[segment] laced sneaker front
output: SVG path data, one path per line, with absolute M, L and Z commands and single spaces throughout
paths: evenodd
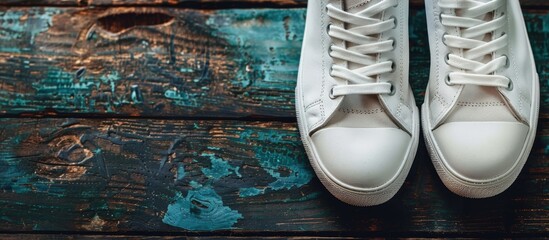
M 296 108 L 301 136 L 312 166 L 320 180 L 335 197 L 349 204 L 361 206 L 377 205 L 388 201 L 399 189 L 408 173 L 417 149 L 419 130 L 419 114 L 408 81 L 408 1 L 388 0 L 343 0 L 339 1 L 309 0 L 306 25 L 296 93 Z
M 513 0 L 426 0 L 427 18 L 431 51 L 431 74 L 423 108 L 423 123 L 424 135 L 434 164 L 441 179 L 450 190 L 462 196 L 474 198 L 490 197 L 500 193 L 509 187 L 516 178 L 528 156 L 535 136 L 539 103 L 539 85 L 534 62 L 519 3 Z
M 460 1 L 452 0 L 440 0 L 439 7 L 449 13 L 442 13 L 440 17 L 442 25 L 448 28 L 455 28 L 459 29 L 459 35 L 448 34 L 443 35 L 443 43 L 455 51 L 446 55 L 446 63 L 453 68 L 446 79 L 446 83 L 450 85 L 457 84 L 465 85 L 469 84 L 483 86 L 502 87 L 510 89 L 512 85 L 512 81 L 508 77 L 496 74 L 495 72 L 500 69 L 508 66 L 509 60 L 507 56 L 503 55 L 498 56 L 497 52 L 502 49 L 507 47 L 508 43 L 508 39 L 506 33 L 502 30 L 506 23 L 507 19 L 503 11 L 497 16 L 494 14 L 506 4 L 506 0 L 497 0 L 486 2 L 474 0 L 464 0 Z M 501 35 L 493 34 L 501 31 Z
M 342 41 L 348 45 L 354 45 L 349 47 L 343 46 L 331 45 L 329 51 L 330 56 L 335 60 L 330 73 L 331 76 L 346 81 L 346 85 L 336 85 L 329 91 L 332 98 L 340 96 L 356 94 L 390 94 L 393 89 L 391 82 L 378 82 L 378 76 L 383 74 L 392 72 L 395 67 L 393 60 L 380 60 L 379 54 L 395 50 L 396 39 L 380 39 L 380 35 L 396 27 L 396 19 L 394 17 L 384 20 L 375 17 L 380 15 L 388 9 L 397 6 L 398 0 L 386 0 L 356 13 L 351 13 L 340 9 L 331 4 L 327 4 L 327 14 L 331 19 L 343 23 L 343 27 L 328 24 L 328 35 L 335 41 Z M 350 69 L 351 65 L 355 65 L 355 69 Z

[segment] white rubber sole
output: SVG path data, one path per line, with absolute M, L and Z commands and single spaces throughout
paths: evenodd
M 444 184 L 448 189 L 458 195 L 469 198 L 488 198 L 499 194 L 508 189 L 517 178 L 529 156 L 535 139 L 539 112 L 539 76 L 533 89 L 533 105 L 534 109 L 530 116 L 531 125 L 527 136 L 527 140 L 522 149 L 519 159 L 510 170 L 496 179 L 484 182 L 471 182 L 456 174 L 449 170 L 445 160 L 441 154 L 439 148 L 434 140 L 429 119 L 429 106 L 425 102 L 422 107 L 422 125 L 424 132 L 424 136 L 428 150 L 437 173 Z
M 408 174 L 411 167 L 417 151 L 419 140 L 419 112 L 418 108 L 414 106 L 414 118 L 412 140 L 408 147 L 406 158 L 394 177 L 390 181 L 378 188 L 359 191 L 347 188 L 337 183 L 323 168 L 319 162 L 319 158 L 317 153 L 313 146 L 312 141 L 305 127 L 304 110 L 300 103 L 301 97 L 301 91 L 296 87 L 296 110 L 300 134 L 305 149 L 310 162 L 318 178 L 328 191 L 334 196 L 345 203 L 356 206 L 372 206 L 384 203 L 391 199 L 398 191 L 403 184 L 405 179 Z

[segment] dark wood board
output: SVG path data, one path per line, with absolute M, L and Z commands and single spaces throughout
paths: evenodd
M 220 6 L 225 7 L 247 7 L 254 6 L 259 7 L 263 6 L 296 7 L 303 7 L 307 5 L 307 0 L 30 0 L 3 0 L 0 5 L 11 6 L 35 6 L 39 5 L 48 6 L 57 6 L 61 5 L 68 6 L 111 6 L 115 5 L 134 6 L 181 6 L 186 7 L 190 6 L 197 7 L 210 7 L 219 8 Z M 545 7 L 549 6 L 549 2 L 542 0 L 520 0 L 522 7 Z M 412 6 L 418 7 L 423 6 L 425 0 L 410 0 Z
M 538 138 L 528 162 L 515 184 L 507 191 L 497 197 L 480 200 L 465 199 L 449 192 L 439 180 L 422 143 L 411 172 L 404 185 L 395 198 L 380 206 L 367 208 L 351 207 L 332 198 L 314 176 L 303 149 L 294 123 L 233 121 L 203 121 L 123 119 L 12 119 L 0 120 L 0 232 L 86 232 L 167 234 L 184 233 L 263 235 L 269 236 L 301 234 L 337 236 L 377 235 L 390 234 L 396 236 L 479 236 L 484 233 L 493 236 L 538 236 L 549 234 L 549 192 L 547 147 L 549 143 L 547 120 L 543 119 L 540 123 Z
M 4 8 L 0 13 L 0 115 L 13 115 L 34 116 L 38 115 L 89 116 L 196 117 L 248 117 L 253 116 L 294 118 L 294 92 L 305 19 L 305 9 L 268 9 L 194 10 L 151 8 L 103 8 L 93 9 L 71 8 Z M 410 77 L 417 102 L 422 103 L 429 72 L 429 53 L 424 10 L 412 10 L 410 19 L 411 67 Z M 528 10 L 526 18 L 542 84 L 542 101 L 549 102 L 549 69 L 549 45 L 546 40 L 549 36 L 549 13 L 544 10 Z M 158 25 L 128 28 L 128 23 L 166 23 Z M 138 16 L 142 20 L 135 22 L 127 20 Z M 120 24 L 111 24 L 123 20 Z

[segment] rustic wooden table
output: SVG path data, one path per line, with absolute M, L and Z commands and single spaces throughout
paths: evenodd
M 305 0 L 1 0 L 0 9 L 0 238 L 52 238 L 74 234 L 84 238 L 161 236 L 244 237 L 414 237 L 536 237 L 549 236 L 549 137 L 548 118 L 549 84 L 549 1 L 522 1 L 542 84 L 542 103 L 538 137 L 529 160 L 515 184 L 505 193 L 491 199 L 471 200 L 452 195 L 441 183 L 422 144 L 406 182 L 394 199 L 381 206 L 366 208 L 349 207 L 330 196 L 315 177 L 301 144 L 295 121 L 294 91 L 305 18 Z M 410 28 L 412 83 L 418 104 L 422 104 L 429 71 L 429 58 L 425 14 L 420 1 L 412 1 Z

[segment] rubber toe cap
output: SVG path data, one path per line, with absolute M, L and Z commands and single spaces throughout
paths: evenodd
M 466 180 L 478 182 L 495 180 L 513 168 L 519 158 L 525 143 L 529 128 L 524 124 L 516 122 L 454 122 L 445 124 L 433 131 L 434 140 L 439 149 L 445 164 L 454 174 Z
M 316 132 L 311 138 L 320 159 L 320 163 L 323 167 L 324 172 L 333 180 L 341 186 L 354 190 L 365 191 L 382 186 L 392 180 L 398 174 L 406 159 L 408 148 L 412 140 L 410 136 L 405 132 L 399 129 L 391 128 L 328 128 Z

